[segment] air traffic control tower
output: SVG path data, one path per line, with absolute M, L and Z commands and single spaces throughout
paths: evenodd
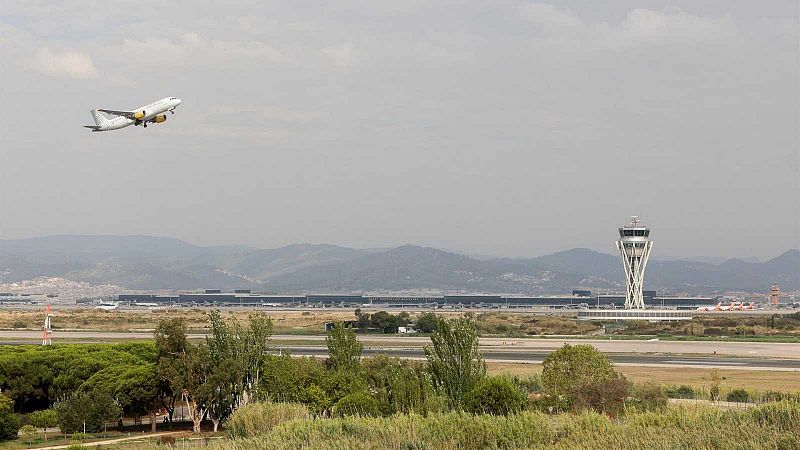
M 643 285 L 644 273 L 653 243 L 649 238 L 650 229 L 639 222 L 638 216 L 632 216 L 631 223 L 618 229 L 620 238 L 616 243 L 625 271 L 627 288 L 625 305 L 625 309 L 640 309 L 645 307 L 643 296 Z

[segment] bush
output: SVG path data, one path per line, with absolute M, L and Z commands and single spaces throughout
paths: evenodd
M 232 414 L 226 423 L 225 427 L 230 437 L 235 438 L 246 438 L 255 436 L 269 432 L 276 426 L 281 423 L 292 420 L 297 420 L 309 418 L 310 414 L 308 408 L 301 404 L 285 403 L 251 403 L 239 409 Z
M 435 396 L 430 378 L 423 363 L 395 358 L 384 355 L 376 355 L 375 357 L 364 359 L 363 364 L 367 380 L 367 390 L 374 396 L 381 406 L 381 411 L 385 415 L 401 412 L 405 413 L 412 412 L 427 414 L 426 398 Z
M 533 410 L 543 412 L 543 413 L 554 414 L 562 413 L 570 409 L 571 405 L 566 398 L 554 396 L 550 396 L 545 394 L 546 395 L 541 395 L 530 401 L 530 408 Z
M 660 386 L 652 382 L 651 382 L 635 386 L 633 393 L 633 404 L 644 411 L 660 411 L 665 409 L 668 403 L 668 398 Z
M 339 417 L 350 416 L 373 417 L 379 416 L 379 405 L 377 401 L 365 392 L 358 392 L 347 395 L 339 400 L 334 406 L 332 411 L 334 416 Z
M 686 385 L 682 385 L 676 388 L 672 387 L 666 389 L 666 393 L 667 397 L 671 398 L 686 399 L 695 399 L 695 392 L 693 388 Z
M 608 357 L 590 345 L 565 345 L 561 349 L 554 351 L 546 357 L 543 363 L 543 369 L 541 378 L 544 392 L 551 396 L 564 396 L 569 401 L 574 400 L 579 390 L 585 385 L 593 385 L 597 387 L 606 381 L 613 381 L 618 378 L 613 370 L 613 366 Z
M 616 374 L 612 378 L 596 381 L 584 383 L 578 387 L 574 395 L 573 404 L 573 409 L 577 411 L 589 409 L 599 412 L 611 415 L 618 415 L 622 413 L 624 409 L 624 403 L 631 390 L 631 383 L 621 374 Z
M 19 421 L 15 414 L 13 412 L 13 401 L 4 395 L 0 395 L 0 441 L 12 440 L 17 438 L 20 426 Z
M 506 377 L 491 377 L 486 379 L 471 391 L 466 394 L 464 402 L 466 411 L 475 414 L 507 415 L 521 411 L 525 406 L 527 402 L 527 397 L 522 391 L 519 386 Z
M 726 400 L 730 402 L 749 402 L 749 394 L 746 390 L 742 389 L 737 389 L 727 393 Z

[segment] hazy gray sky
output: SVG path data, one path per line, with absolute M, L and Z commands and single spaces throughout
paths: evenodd
M 173 236 L 200 244 L 239 243 L 269 248 L 302 241 L 368 247 L 411 243 L 503 256 L 532 256 L 578 246 L 612 253 L 617 227 L 635 213 L 653 227 L 654 255 L 773 256 L 800 243 L 800 181 L 798 129 L 798 16 L 797 1 L 564 1 L 545 3 L 514 1 L 143 1 L 130 3 L 4 1 L 0 10 L 0 237 L 17 238 L 51 234 L 147 234 Z M 130 109 L 165 96 L 180 96 L 185 102 L 165 124 L 90 134 L 90 108 Z

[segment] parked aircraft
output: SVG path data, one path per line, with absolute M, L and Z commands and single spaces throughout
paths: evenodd
M 711 312 L 718 311 L 732 311 L 751 310 L 755 308 L 755 303 L 751 302 L 747 305 L 744 305 L 744 302 L 732 302 L 728 305 L 724 305 L 720 301 L 717 305 L 709 306 L 702 306 L 697 308 L 697 311 Z
M 182 103 L 182 100 L 176 97 L 167 97 L 154 102 L 131 111 L 123 111 L 104 109 L 100 109 L 90 110 L 96 125 L 88 125 L 83 127 L 96 131 L 108 131 L 121 129 L 131 125 L 137 126 L 141 125 L 146 128 L 148 123 L 161 123 L 167 120 L 166 112 L 174 113 L 176 107 Z M 117 117 L 110 119 L 100 113 L 110 114 Z
M 108 311 L 115 310 L 119 307 L 117 303 L 103 301 L 95 308 L 98 309 Z

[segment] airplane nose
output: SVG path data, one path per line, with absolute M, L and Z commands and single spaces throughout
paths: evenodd
M 180 99 L 176 99 L 177 106 L 178 104 L 179 106 L 182 102 L 182 100 Z

